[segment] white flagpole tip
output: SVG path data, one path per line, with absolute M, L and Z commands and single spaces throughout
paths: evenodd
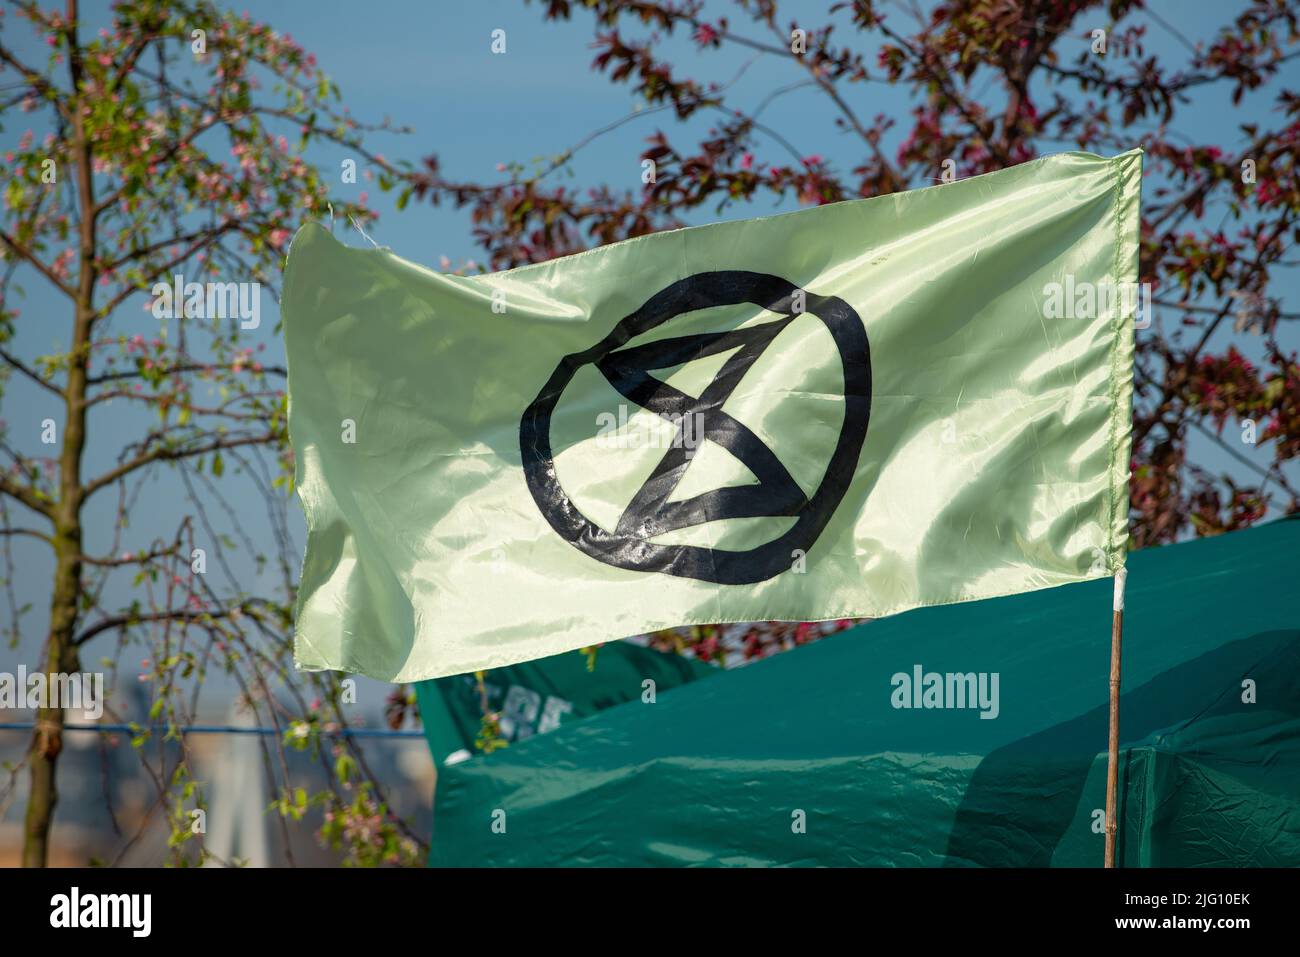
M 348 219 L 352 226 L 375 248 L 381 248 L 365 231 L 349 213 Z
M 1127 571 L 1126 567 L 1122 567 L 1116 573 L 1114 577 L 1114 593 L 1113 610 L 1120 613 L 1124 610 L 1125 596 L 1125 590 L 1127 575 Z

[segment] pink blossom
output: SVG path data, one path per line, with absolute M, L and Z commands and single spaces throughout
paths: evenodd
M 707 45 L 716 41 L 719 35 L 716 29 L 712 26 L 706 23 L 702 23 L 697 28 L 693 36 L 695 42 L 701 46 Z

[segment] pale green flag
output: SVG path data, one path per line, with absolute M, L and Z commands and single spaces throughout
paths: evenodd
M 315 224 L 295 236 L 286 270 L 283 310 L 289 367 L 289 425 L 308 530 L 295 636 L 297 665 L 409 681 L 497 667 L 672 625 L 883 616 L 915 607 L 992 597 L 1111 575 L 1125 563 L 1131 406 L 1141 166 L 1136 150 L 1111 159 L 1071 152 L 946 185 L 775 216 L 660 233 L 509 271 L 471 277 L 445 276 L 380 249 L 347 248 Z

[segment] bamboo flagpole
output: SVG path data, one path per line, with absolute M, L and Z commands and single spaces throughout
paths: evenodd
M 1116 867 L 1116 838 L 1118 827 L 1118 767 L 1122 629 L 1127 568 L 1119 568 L 1114 577 L 1114 591 L 1109 693 L 1109 732 L 1105 819 L 1105 868 Z

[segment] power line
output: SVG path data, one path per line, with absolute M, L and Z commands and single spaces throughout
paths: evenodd
M 145 730 L 162 734 L 173 731 L 183 734 L 231 734 L 282 735 L 285 729 L 261 727 L 241 727 L 226 725 L 194 725 L 171 728 L 160 726 L 149 728 L 124 724 L 65 724 L 62 730 L 85 732 L 115 732 L 135 734 Z M 356 728 L 342 728 L 331 731 L 322 730 L 318 733 L 327 736 L 365 738 L 423 738 L 423 731 L 407 729 L 403 730 Z M 34 731 L 35 723 L 9 722 L 0 722 L 0 731 Z

